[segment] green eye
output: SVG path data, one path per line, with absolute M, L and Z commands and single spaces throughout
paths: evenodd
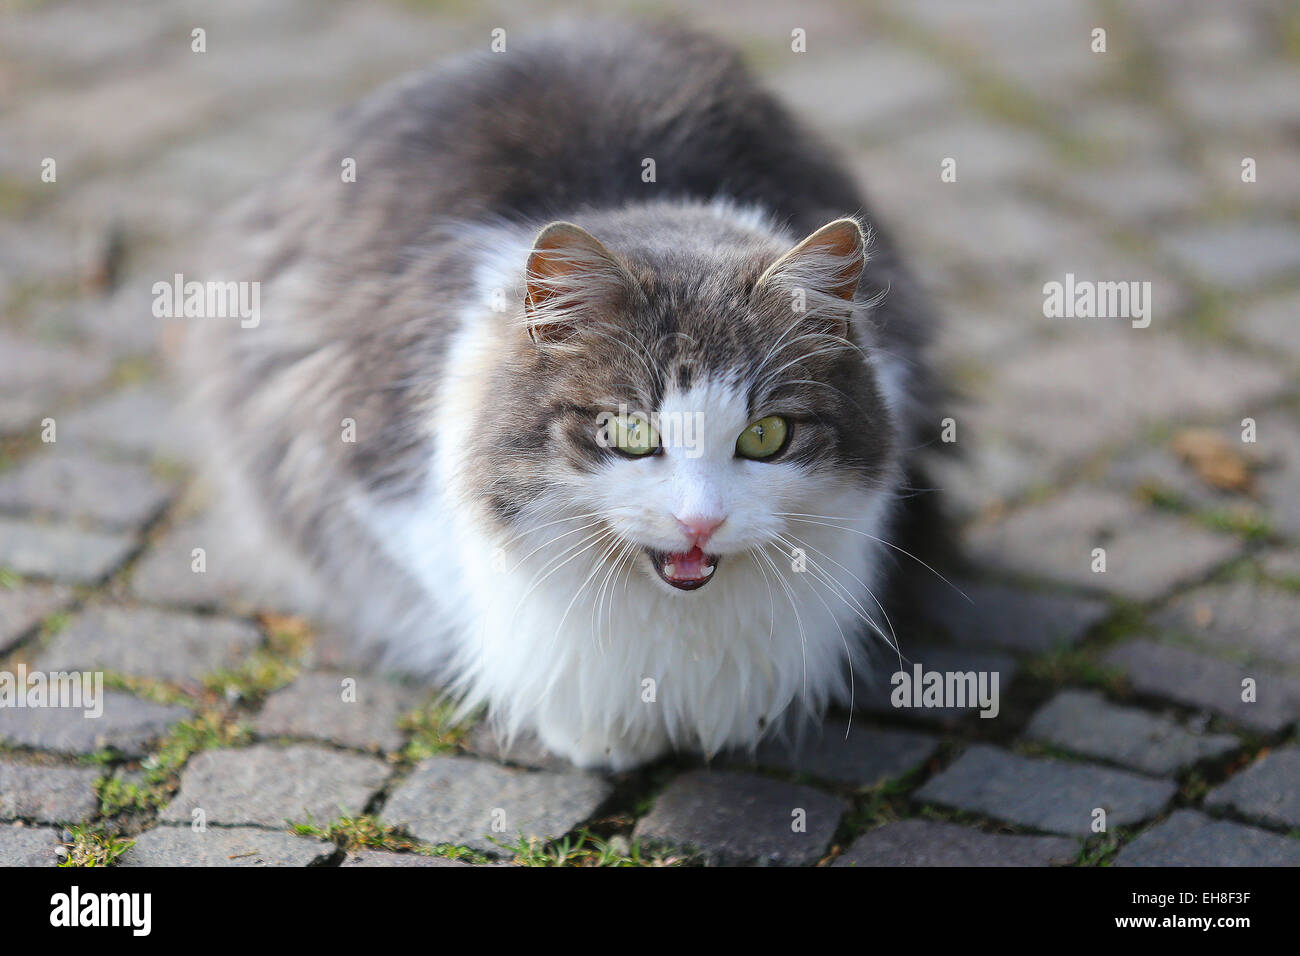
M 779 416 L 767 416 L 749 425 L 739 436 L 736 443 L 736 454 L 741 457 L 751 459 L 766 459 L 777 453 L 785 446 L 789 430 L 786 420 Z
M 618 450 L 628 455 L 640 457 L 656 451 L 660 443 L 659 435 L 653 425 L 645 418 L 635 415 L 619 416 L 613 420 L 614 443 Z

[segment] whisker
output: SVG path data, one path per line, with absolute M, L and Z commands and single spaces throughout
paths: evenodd
M 617 548 L 621 547 L 623 539 L 615 534 L 615 539 L 606 549 L 595 562 L 591 571 L 575 591 L 561 618 L 551 639 L 552 646 L 559 634 L 573 606 L 588 585 L 602 569 L 602 565 Z
M 791 586 L 784 579 L 778 567 L 771 557 L 764 551 L 759 550 L 759 554 L 767 562 L 786 595 L 796 619 L 801 641 L 801 651 L 803 666 L 803 696 L 806 704 L 807 700 L 807 665 L 806 656 L 807 644 L 806 635 Z M 765 543 L 759 547 L 771 546 Z
M 634 543 L 624 541 L 618 553 L 610 564 L 609 568 L 599 588 L 597 600 L 593 606 L 592 628 L 598 648 L 602 644 L 600 627 L 607 587 L 619 566 L 627 554 L 628 550 L 635 547 Z M 612 632 L 612 606 L 611 606 L 610 628 Z
M 855 698 L 855 687 L 852 651 L 849 646 L 843 627 L 838 618 L 822 596 L 814 589 L 809 588 L 811 592 L 822 604 L 828 615 L 836 625 L 841 635 L 841 641 L 844 647 L 849 670 L 850 684 L 850 716 L 852 713 L 852 709 Z M 831 588 L 833 594 L 844 598 Z
M 572 529 L 555 535 L 550 538 L 530 551 L 516 562 L 514 566 L 517 570 L 529 557 L 562 538 L 574 534 L 579 533 L 590 528 L 598 526 L 603 523 L 603 519 L 594 521 L 576 529 Z
M 850 528 L 818 521 L 809 520 L 809 517 L 828 517 L 818 515 L 806 516 L 795 513 L 773 513 L 777 515 L 810 524 L 818 525 L 861 535 L 899 552 L 917 562 L 958 593 L 973 605 L 974 601 L 964 592 L 927 563 L 899 546 L 873 535 L 855 528 Z M 854 520 L 845 518 L 831 520 Z
M 502 547 L 507 546 L 519 538 L 551 526 L 572 520 L 579 520 L 599 516 L 600 512 L 594 512 L 589 513 L 569 516 L 564 517 L 535 526 L 523 529 L 512 535 L 500 543 Z
M 593 547 L 605 536 L 614 533 L 608 529 L 603 529 L 592 534 L 561 552 L 561 554 L 550 559 L 539 570 L 512 612 L 512 623 L 521 606 L 531 593 L 547 579 L 571 561 Z M 566 554 L 570 555 L 538 580 L 538 575 L 551 564 Z
M 774 605 L 771 582 L 763 565 L 759 563 L 754 553 L 754 548 L 750 547 L 747 551 L 752 561 L 762 574 L 765 582 L 765 588 L 769 597 L 769 648 L 774 640 L 774 630 L 775 622 Z
M 850 575 L 868 594 L 880 611 L 889 629 L 893 640 L 885 638 L 886 642 L 898 655 L 901 670 L 903 658 L 901 654 L 901 647 L 894 627 L 885 608 L 869 586 L 860 578 L 849 569 L 829 555 L 809 543 L 792 532 L 786 531 L 790 538 L 801 546 L 811 549 Z

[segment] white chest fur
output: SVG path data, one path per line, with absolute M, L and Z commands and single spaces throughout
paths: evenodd
M 425 492 L 412 504 L 369 512 L 379 541 L 422 587 L 429 603 L 392 634 L 395 661 L 413 666 L 449 659 L 454 687 L 470 705 L 485 703 L 504 735 L 534 730 L 548 748 L 583 766 L 629 767 L 676 747 L 712 752 L 751 745 L 795 705 L 817 711 L 848 692 L 850 668 L 863 666 L 866 642 L 893 640 L 878 601 L 879 561 L 892 496 L 826 477 L 806 488 L 790 470 L 726 473 L 727 466 L 682 461 L 672 480 L 644 478 L 646 472 L 612 471 L 581 499 L 596 511 L 568 502 L 546 502 L 507 536 L 489 529 L 469 487 L 469 429 L 485 402 L 486 372 L 499 351 L 498 329 L 480 313 L 468 316 L 453 344 L 438 404 L 435 455 Z M 696 592 L 673 591 L 655 579 L 637 541 L 666 532 L 652 518 L 619 516 L 616 501 L 631 499 L 652 504 L 635 512 L 672 516 L 670 496 L 696 480 L 712 482 L 715 493 L 732 496 L 741 528 L 762 526 L 726 552 L 710 584 Z M 673 398 L 684 409 L 709 407 L 726 458 L 746 415 L 728 383 L 715 383 Z M 523 251 L 502 258 L 512 264 Z

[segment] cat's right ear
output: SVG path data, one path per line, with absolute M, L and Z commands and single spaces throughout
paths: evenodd
M 797 310 L 806 321 L 816 322 L 824 330 L 840 337 L 849 337 L 849 317 L 865 264 L 867 239 L 860 224 L 853 218 L 841 218 L 821 227 L 772 264 L 758 279 L 755 288 L 757 293 L 770 296 L 774 293 L 783 304 L 799 302 Z
M 606 312 L 626 304 L 635 284 L 633 278 L 606 247 L 584 229 L 569 222 L 557 221 L 545 226 L 536 237 L 526 265 L 525 310 L 529 337 L 537 344 L 559 344 L 572 336 L 584 320 L 589 320 L 594 312 Z

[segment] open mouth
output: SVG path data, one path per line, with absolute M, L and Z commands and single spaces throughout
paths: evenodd
M 647 548 L 646 551 L 656 571 L 661 579 L 673 587 L 683 590 L 694 590 L 702 587 L 710 581 L 720 560 L 718 556 L 705 553 L 697 545 L 688 552 L 668 553 Z

